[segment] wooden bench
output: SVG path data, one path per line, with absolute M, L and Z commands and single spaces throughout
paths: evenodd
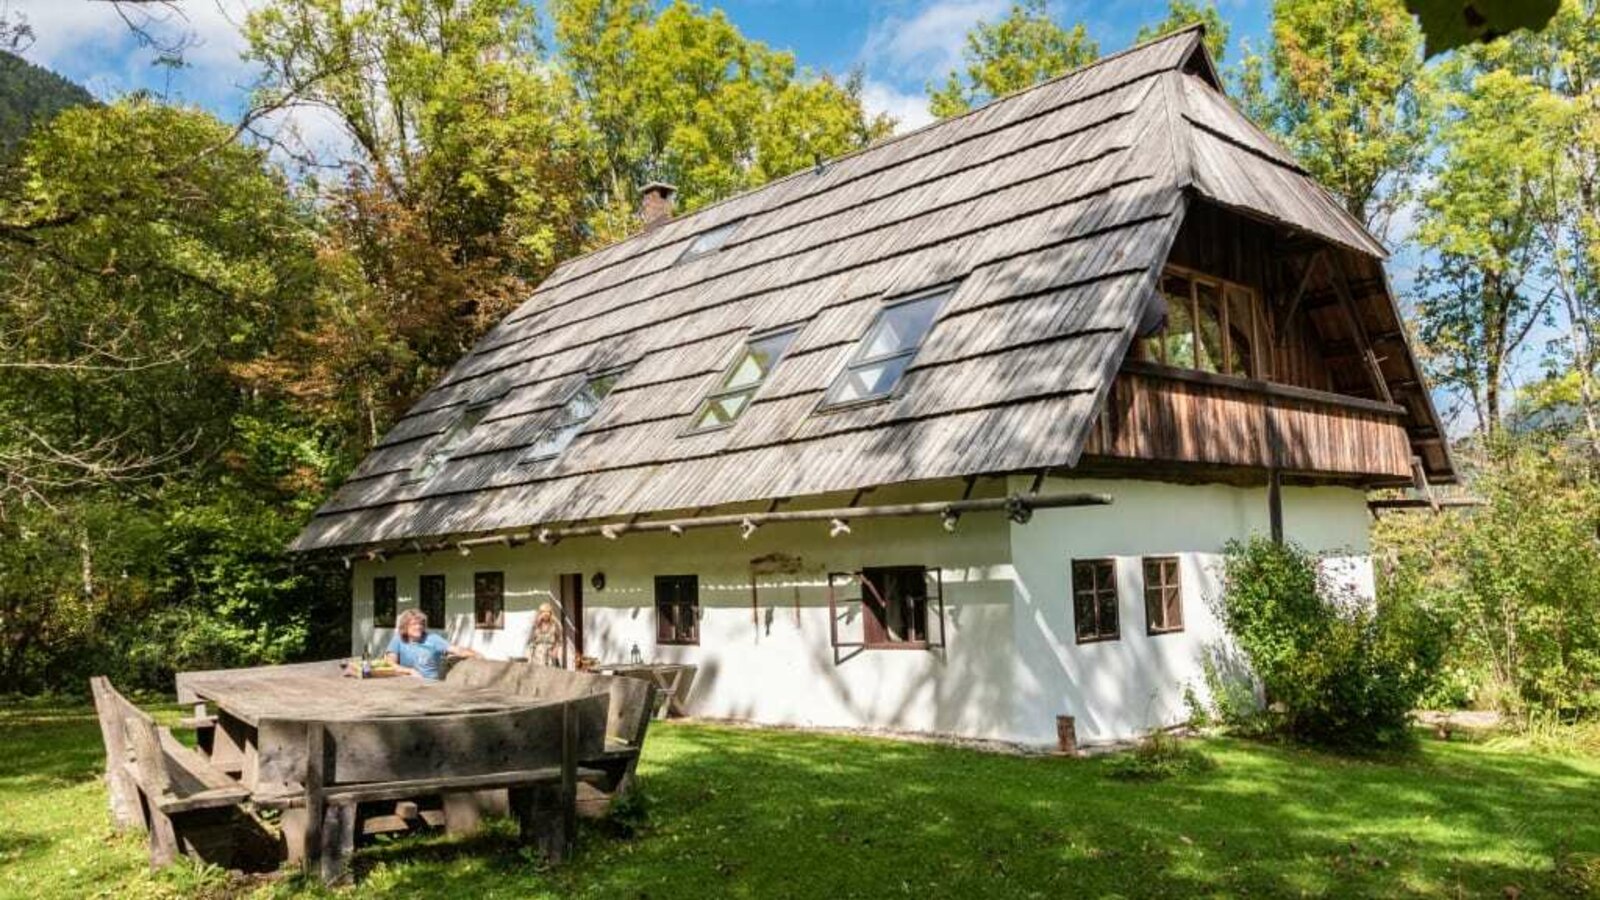
M 250 795 L 247 789 L 210 764 L 206 758 L 178 741 L 170 730 L 159 726 L 149 715 L 125 699 L 104 677 L 93 677 L 90 682 L 106 752 L 106 773 L 114 821 L 119 830 L 138 827 L 148 832 L 152 867 L 169 865 L 181 851 L 224 865 L 231 863 L 242 804 Z
M 511 811 L 519 820 L 523 837 L 551 863 L 566 860 L 576 839 L 575 806 L 578 781 L 604 779 L 604 773 L 579 766 L 579 759 L 602 754 L 609 696 L 593 695 L 511 710 L 480 713 L 313 722 L 262 720 L 260 731 L 297 729 L 304 734 L 302 743 L 275 741 L 276 746 L 295 746 L 297 759 L 270 761 L 272 771 L 297 770 L 303 775 L 278 794 L 258 787 L 255 803 L 282 808 L 290 857 L 331 885 L 348 878 L 348 861 L 360 830 L 361 804 L 410 803 L 421 797 L 473 795 L 485 791 L 507 791 Z
M 574 671 L 518 662 L 505 662 L 475 658 L 459 660 L 446 676 L 447 683 L 489 687 L 542 699 L 567 699 L 604 694 L 610 698 L 603 750 L 580 758 L 579 766 L 602 773 L 602 777 L 587 784 L 598 797 L 586 798 L 582 808 L 585 814 L 602 815 L 613 801 L 626 794 L 633 787 L 637 765 L 656 703 L 657 686 L 646 680 Z

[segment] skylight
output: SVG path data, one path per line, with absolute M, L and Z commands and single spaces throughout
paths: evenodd
M 953 292 L 953 287 L 938 290 L 889 305 L 881 310 L 859 345 L 851 361 L 840 374 L 824 398 L 822 408 L 845 405 L 885 398 L 893 392 L 934 321 L 942 304 Z
M 749 340 L 724 374 L 715 391 L 704 399 L 695 413 L 691 430 L 700 431 L 731 425 L 741 417 L 748 408 L 755 395 L 798 333 L 798 327 L 766 334 Z
M 700 233 L 690 244 L 678 261 L 686 262 L 717 251 L 726 243 L 742 222 L 742 218 L 717 226 Z
M 625 369 L 614 369 L 588 378 L 567 400 L 552 423 L 544 429 L 521 458 L 521 463 L 530 463 L 553 458 L 563 452 L 582 430 L 584 426 L 597 412 L 601 403 L 613 389 L 624 373 Z
M 426 455 L 409 473 L 408 482 L 419 482 L 431 479 L 451 457 L 455 449 L 460 446 L 499 398 L 476 403 L 467 407 L 436 442 Z

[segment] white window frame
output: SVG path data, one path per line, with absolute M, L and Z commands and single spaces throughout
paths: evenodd
M 817 412 L 829 412 L 892 400 L 901 392 L 906 376 L 929 335 L 939 323 L 944 313 L 946 305 L 960 286 L 956 283 L 948 283 L 898 297 L 881 305 L 867 329 L 858 340 L 857 346 L 846 363 L 832 379 L 817 408 Z M 911 347 L 870 357 L 864 356 L 868 346 L 867 342 L 890 311 L 899 307 L 928 300 L 938 296 L 938 303 L 926 329 Z M 906 365 L 891 386 L 885 392 L 844 400 L 833 399 L 845 380 L 854 370 L 905 357 Z

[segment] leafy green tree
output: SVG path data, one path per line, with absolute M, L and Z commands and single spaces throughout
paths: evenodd
M 1547 321 L 1553 296 L 1533 279 L 1547 250 L 1538 215 L 1556 186 L 1551 178 L 1560 152 L 1550 141 L 1553 110 L 1548 97 L 1529 81 L 1505 70 L 1482 71 L 1465 60 L 1453 62 L 1447 121 L 1441 131 L 1442 147 L 1419 222 L 1418 239 L 1432 260 L 1418 272 L 1420 333 L 1432 353 L 1432 366 L 1438 385 L 1459 389 L 1471 399 L 1479 425 L 1491 433 L 1501 426 L 1505 375 L 1536 325 Z
M 892 131 L 893 121 L 863 110 L 859 75 L 842 80 L 797 70 L 793 56 L 743 36 L 721 11 L 705 12 L 686 0 L 678 0 L 659 10 L 645 0 L 558 0 L 552 5 L 559 53 L 556 61 L 575 91 L 574 113 L 583 130 L 590 243 L 605 243 L 637 230 L 638 188 L 651 181 L 668 181 L 678 189 L 678 204 L 688 210 L 864 146 Z
M 149 631 L 156 621 L 257 622 L 250 636 L 189 660 L 279 659 L 303 645 L 314 601 L 307 578 L 288 572 L 279 552 L 334 469 L 317 426 L 250 386 L 244 370 L 290 331 L 304 327 L 319 280 L 313 219 L 260 151 L 236 143 L 233 130 L 207 114 L 134 98 L 106 106 L 71 108 L 33 132 L 20 149 L 13 178 L 0 183 L 0 634 L 0 674 L 13 689 L 76 685 L 87 666 L 122 672 L 131 647 L 148 647 L 167 674 L 182 654 Z M 270 421 L 275 443 L 254 435 L 258 421 Z
M 1544 249 L 1542 274 L 1565 314 L 1566 333 L 1558 343 L 1554 381 L 1571 386 L 1570 408 L 1577 411 L 1592 456 L 1600 460 L 1600 386 L 1595 382 L 1600 364 L 1596 341 L 1600 334 L 1600 5 L 1592 0 L 1566 0 L 1547 28 L 1537 32 L 1520 32 L 1510 38 L 1474 50 L 1470 57 L 1481 70 L 1502 71 L 1525 82 L 1536 101 L 1528 115 L 1519 116 L 1518 129 L 1537 124 L 1544 132 L 1537 160 L 1547 166 L 1540 179 L 1548 188 L 1538 194 L 1534 212 Z
M 1214 2 L 1207 2 L 1203 5 L 1187 0 L 1169 0 L 1167 16 L 1157 24 L 1141 26 L 1136 37 L 1139 42 L 1151 40 L 1195 24 L 1205 25 L 1205 44 L 1214 62 L 1221 64 L 1224 59 L 1231 27 L 1222 16 Z
M 1279 136 L 1311 174 L 1341 198 L 1348 211 L 1382 238 L 1396 213 L 1404 206 L 1427 158 L 1434 115 L 1432 78 L 1423 66 L 1421 32 L 1399 0 L 1276 0 L 1273 7 L 1272 42 L 1264 58 L 1249 54 L 1240 69 L 1242 105 L 1254 120 Z
M 1006 17 L 995 23 L 979 22 L 967 35 L 963 53 L 964 71 L 949 73 L 942 86 L 927 85 L 931 113 L 940 118 L 958 115 L 995 98 L 1009 94 L 1093 61 L 1099 56 L 1098 46 L 1080 22 L 1069 29 L 1054 21 L 1044 0 L 1021 0 L 1012 5 Z
M 1472 674 L 1472 701 L 1500 708 L 1525 724 L 1540 717 L 1578 718 L 1600 716 L 1600 550 L 1595 537 L 1600 524 L 1600 489 L 1588 458 L 1542 436 L 1530 438 L 1504 434 L 1480 440 L 1467 457 L 1475 462 L 1467 471 L 1469 490 L 1486 505 L 1442 516 L 1385 516 L 1375 532 L 1375 551 L 1393 571 L 1401 589 L 1427 598 L 1430 605 L 1449 611 L 1456 624 L 1450 658 L 1455 667 Z

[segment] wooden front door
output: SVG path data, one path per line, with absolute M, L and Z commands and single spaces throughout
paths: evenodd
M 563 633 L 565 637 L 564 659 L 568 668 L 576 668 L 584 651 L 583 580 L 581 573 L 570 573 L 559 576 L 559 600 L 561 611 Z

